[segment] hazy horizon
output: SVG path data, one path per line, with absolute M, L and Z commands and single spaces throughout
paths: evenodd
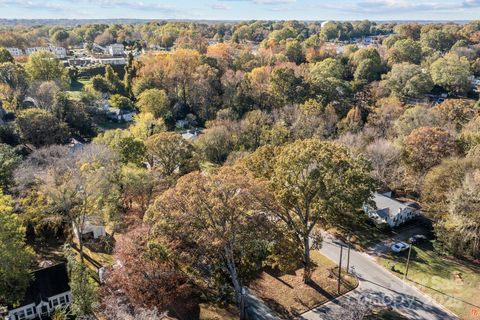
M 463 21 L 476 19 L 480 18 L 480 0 L 347 0 L 343 1 L 327 0 L 318 1 L 312 0 L 204 0 L 200 1 L 188 0 L 181 1 L 165 0 L 160 1 L 148 0 L 133 2 L 122 0 L 79 0 L 74 2 L 65 0 L 53 0 L 49 1 L 33 0 L 0 0 L 0 19 L 56 19 L 60 16 L 64 19 L 117 19 L 122 20 L 131 19 L 154 20 L 212 20 L 216 21 L 263 20 L 302 20 L 307 21 L 330 20 L 355 20 L 366 19 L 378 21 L 391 21 L 395 20 L 406 21 L 446 21 L 459 20 Z

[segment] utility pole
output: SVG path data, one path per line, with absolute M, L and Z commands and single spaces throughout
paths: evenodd
M 346 266 L 347 273 L 349 273 L 350 257 L 350 247 L 351 247 L 350 245 L 351 235 L 349 235 L 347 244 L 348 248 L 347 259 L 347 268 Z
M 411 252 L 413 244 L 411 243 L 409 247 L 408 255 L 406 265 L 406 270 L 404 276 L 404 280 L 407 279 L 407 276 L 409 268 Z
M 342 263 L 343 247 L 344 246 L 340 245 L 340 258 L 339 263 L 338 280 L 338 294 L 340 294 L 341 280 L 341 273 Z

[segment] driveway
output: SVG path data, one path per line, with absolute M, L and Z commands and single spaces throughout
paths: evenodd
M 360 281 L 359 287 L 351 292 L 302 315 L 300 319 L 308 320 L 331 319 L 336 315 L 341 314 L 354 301 L 359 301 L 363 304 L 382 307 L 391 307 L 396 311 L 410 319 L 442 320 L 457 319 L 457 317 L 437 303 L 430 297 L 422 293 L 415 288 L 404 282 L 377 264 L 372 256 L 351 249 L 350 258 L 350 266 L 354 266 L 354 271 Z M 329 235 L 325 235 L 322 248 L 319 252 L 338 263 L 340 254 L 340 246 L 341 242 Z M 346 266 L 347 258 L 346 251 L 344 248 L 343 253 L 342 266 Z
M 423 226 L 419 225 L 413 225 L 408 227 L 407 227 L 394 231 L 394 235 L 391 237 L 371 247 L 365 249 L 366 252 L 371 255 L 380 256 L 381 254 L 389 251 L 392 244 L 399 241 L 407 242 L 409 238 L 415 235 L 419 234 L 424 235 L 428 237 L 428 231 Z

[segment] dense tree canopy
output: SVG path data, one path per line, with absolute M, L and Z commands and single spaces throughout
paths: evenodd
M 6 195 L 0 190 L 0 281 L 0 300 L 1 302 L 15 305 L 21 301 L 31 278 L 30 271 L 30 267 L 33 256 L 33 250 L 25 244 L 25 229 L 16 215 L 12 214 L 13 209 L 12 207 L 13 203 L 11 197 Z

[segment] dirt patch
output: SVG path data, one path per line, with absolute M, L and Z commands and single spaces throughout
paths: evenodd
M 306 285 L 303 281 L 303 269 L 299 269 L 292 273 L 278 276 L 273 272 L 266 271 L 262 272 L 258 278 L 251 283 L 249 287 L 254 295 L 263 300 L 269 307 L 280 315 L 287 318 L 295 317 L 338 296 L 338 282 L 333 270 L 336 266 L 332 261 L 317 252 L 312 252 L 312 259 L 317 265 L 312 275 L 312 281 Z M 343 281 L 341 282 L 340 295 L 351 290 L 359 284 L 355 278 L 347 276 L 344 279 L 342 274 Z

